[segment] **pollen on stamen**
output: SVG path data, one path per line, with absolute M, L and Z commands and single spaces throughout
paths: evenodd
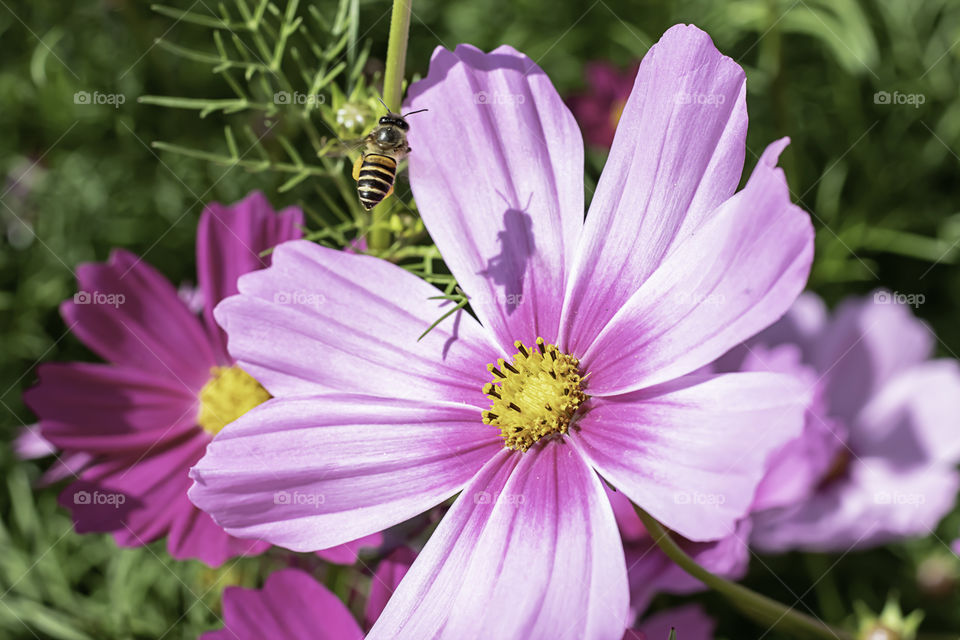
M 583 379 L 579 370 L 579 361 L 538 337 L 536 341 L 536 349 L 528 348 L 519 340 L 513 344 L 517 351 L 511 362 L 501 359 L 486 368 L 494 376 L 493 381 L 484 385 L 483 392 L 491 401 L 490 410 L 483 412 L 483 423 L 498 427 L 507 448 L 525 452 L 540 439 L 556 434 L 566 434 L 572 419 L 587 397 L 583 391 Z

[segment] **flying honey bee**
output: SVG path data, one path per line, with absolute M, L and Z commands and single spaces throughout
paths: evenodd
M 428 110 L 424 109 L 401 115 L 391 112 L 388 107 L 387 114 L 379 119 L 378 124 L 360 143 L 363 148 L 362 154 L 355 162 L 352 174 L 357 183 L 357 189 L 360 202 L 366 210 L 370 210 L 392 193 L 396 176 L 398 163 L 412 150 L 407 143 L 406 132 L 410 129 L 405 117 Z

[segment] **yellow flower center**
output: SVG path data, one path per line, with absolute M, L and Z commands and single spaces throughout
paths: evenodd
M 198 423 L 206 431 L 212 435 L 219 433 L 224 427 L 255 407 L 271 398 L 270 394 L 251 376 L 237 366 L 230 367 L 212 367 L 211 378 L 203 387 L 199 394 L 200 404 Z
M 536 341 L 536 349 L 527 349 L 520 340 L 513 343 L 518 352 L 511 363 L 499 358 L 496 364 L 489 364 L 488 369 L 494 376 L 493 382 L 485 385 L 482 390 L 492 402 L 490 409 L 483 414 L 483 423 L 498 427 L 508 449 L 524 451 L 542 438 L 556 434 L 566 434 L 574 414 L 587 398 L 582 389 L 583 381 L 579 369 L 579 360 L 562 352 L 555 346 L 538 337 Z

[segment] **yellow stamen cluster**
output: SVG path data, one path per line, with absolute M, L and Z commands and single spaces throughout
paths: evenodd
M 574 414 L 587 398 L 583 391 L 578 359 L 562 352 L 555 346 L 538 337 L 536 341 L 536 349 L 527 349 L 520 340 L 513 343 L 518 352 L 514 355 L 511 363 L 501 358 L 495 364 L 489 364 L 488 369 L 494 376 L 493 382 L 485 385 L 483 391 L 492 402 L 490 410 L 483 412 L 483 423 L 498 427 L 508 449 L 525 451 L 542 438 L 555 434 L 566 434 Z
M 204 430 L 213 435 L 217 434 L 228 424 L 234 421 L 250 410 L 271 398 L 270 394 L 251 376 L 237 366 L 230 367 L 212 367 L 211 378 L 204 386 L 199 394 L 200 404 L 198 423 Z

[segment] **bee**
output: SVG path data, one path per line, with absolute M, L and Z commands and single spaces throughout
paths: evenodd
M 363 207 L 369 211 L 393 192 L 398 163 L 411 152 L 411 148 L 407 145 L 406 133 L 410 129 L 405 117 L 428 110 L 424 109 L 401 115 L 391 112 L 388 107 L 387 114 L 379 119 L 378 124 L 361 142 L 363 146 L 362 154 L 355 162 L 352 175 L 357 184 L 358 196 Z

